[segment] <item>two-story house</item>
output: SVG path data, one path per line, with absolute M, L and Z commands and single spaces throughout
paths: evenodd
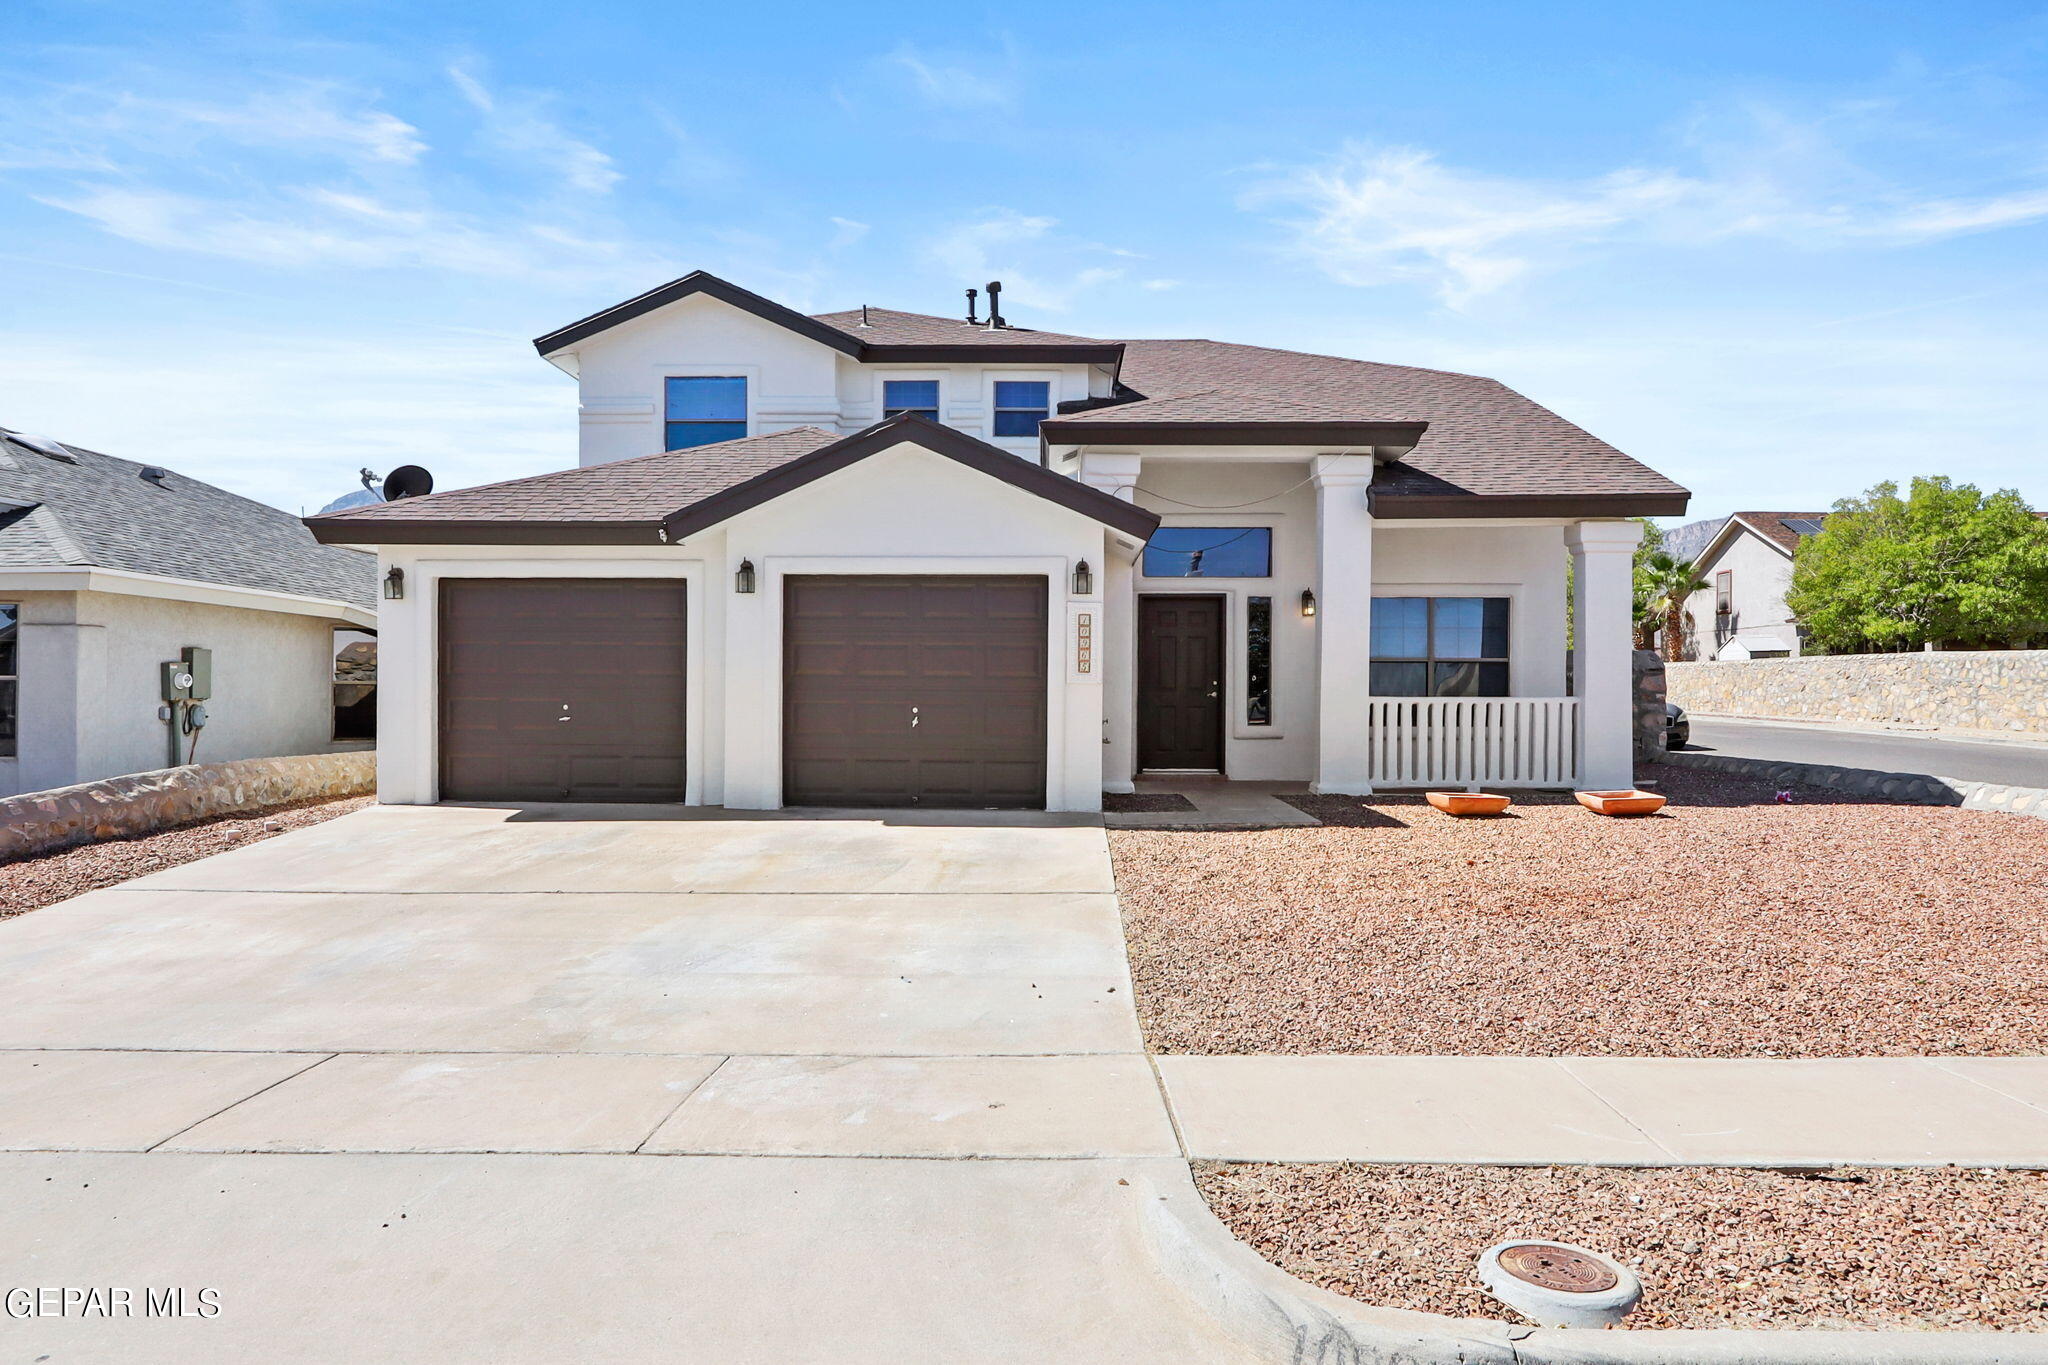
M 1695 660 L 1738 660 L 1754 658 L 1796 657 L 1802 653 L 1803 635 L 1786 602 L 1795 553 L 1802 540 L 1818 533 L 1828 514 L 1817 512 L 1744 512 L 1729 515 L 1693 561 L 1701 584 L 1687 599 L 1685 657 Z
M 699 272 L 538 338 L 538 351 L 580 383 L 582 444 L 577 469 L 314 517 L 320 540 L 377 548 L 383 577 L 379 791 L 383 800 L 638 800 L 764 808 L 793 805 L 1093 808 L 1144 770 L 1304 781 L 1333 794 L 1417 785 L 1628 786 L 1631 774 L 1630 565 L 1639 516 L 1682 513 L 1687 491 L 1495 380 L 1207 340 L 1104 340 L 1027 329 L 976 315 L 956 319 L 871 308 L 808 316 Z M 1574 565 L 1576 663 L 1567 664 L 1567 563 Z

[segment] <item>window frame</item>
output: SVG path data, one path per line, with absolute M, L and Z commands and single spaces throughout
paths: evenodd
M 7 723 L 0 728 L 0 759 L 19 759 L 21 636 L 21 603 L 17 601 L 0 601 L 0 612 L 11 614 L 12 649 L 13 657 L 11 671 L 0 673 L 0 716 L 5 716 Z
M 754 432 L 753 409 L 756 389 L 755 376 L 751 369 L 740 367 L 696 367 L 686 370 L 664 367 L 659 388 L 659 418 L 663 451 L 692 448 L 747 437 Z M 670 386 L 674 381 L 707 380 L 737 380 L 742 386 L 741 416 L 737 419 L 677 419 L 670 416 Z M 675 425 L 708 425 L 712 424 L 737 426 L 736 434 L 719 437 L 715 440 L 695 442 L 687 446 L 670 445 L 670 428 Z
M 1720 569 L 1715 575 L 1715 611 L 1717 616 L 1725 616 L 1732 613 L 1732 569 Z
M 987 414 L 986 429 L 991 440 L 998 442 L 1036 443 L 1041 437 L 1036 429 L 1028 435 L 1001 435 L 996 432 L 997 421 L 996 386 L 1000 383 L 1043 383 L 1046 387 L 1046 402 L 1040 418 L 1041 423 L 1057 414 L 1062 378 L 1060 372 L 1041 370 L 1009 370 L 989 368 L 984 370 L 983 393 Z M 1040 410 L 1010 407 L 1000 411 L 1036 411 Z
M 1373 648 L 1368 632 L 1368 696 L 1413 700 L 1497 699 L 1514 696 L 1516 684 L 1514 626 L 1517 610 L 1514 594 L 1500 591 L 1409 591 L 1373 596 L 1373 622 L 1377 624 L 1382 603 L 1415 599 L 1427 603 L 1423 625 L 1423 655 L 1382 655 Z M 1506 654 L 1460 658 L 1439 657 L 1437 653 L 1437 604 L 1447 601 L 1503 602 L 1507 618 L 1503 630 Z M 1436 669 L 1441 664 L 1501 665 L 1506 674 L 1502 691 L 1464 696 L 1434 692 Z M 1419 694 L 1383 693 L 1374 689 L 1370 672 L 1382 663 L 1421 664 L 1425 690 Z M 1484 608 L 1482 604 L 1482 640 Z
M 888 420 L 894 412 L 906 411 L 929 414 L 929 420 L 943 424 L 946 398 L 946 373 L 942 371 L 884 371 L 877 374 L 876 409 L 880 420 Z M 936 385 L 935 402 L 932 409 L 896 405 L 893 409 L 888 400 L 888 386 L 893 383 L 910 383 L 929 382 Z
M 365 636 L 373 644 L 379 643 L 379 632 L 374 629 L 351 625 L 332 627 L 330 657 L 330 742 L 339 744 L 375 743 L 378 737 L 376 700 L 378 695 L 378 683 L 374 676 L 366 683 L 359 680 L 343 681 L 339 671 L 339 661 L 344 650 L 362 641 L 352 639 L 346 647 L 340 643 L 342 635 Z M 366 735 L 343 735 L 340 731 L 340 720 L 343 707 L 339 700 L 342 687 L 367 687 L 370 691 L 351 705 L 357 705 L 366 700 L 372 703 L 370 711 L 370 732 Z
M 1245 594 L 1242 629 L 1244 648 L 1244 690 L 1242 720 L 1243 726 L 1269 729 L 1273 724 L 1273 668 L 1275 652 L 1273 596 L 1269 594 Z M 1264 661 L 1262 666 L 1255 664 L 1254 648 L 1259 614 L 1264 613 Z

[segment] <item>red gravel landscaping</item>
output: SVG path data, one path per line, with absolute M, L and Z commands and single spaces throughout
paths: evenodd
M 1471 1317 L 1516 1318 L 1478 1285 L 1474 1267 L 1484 1248 L 1512 1237 L 1538 1237 L 1584 1244 L 1631 1265 L 1645 1281 L 1644 1299 L 1624 1325 L 1639 1328 L 1803 1328 L 2048 1330 L 2048 1257 L 2039 1234 L 2048 1224 L 2048 1173 L 1938 1169 L 1789 1173 L 1718 1168 L 1646 1170 L 1345 1165 L 1203 1165 L 1196 1178 L 1215 1212 L 1261 1254 L 1301 1279 L 1378 1305 Z
M 1869 802 L 1806 788 L 1781 805 L 1770 785 L 1730 775 L 1658 767 L 1652 774 L 1672 800 L 1664 815 L 1632 820 L 1598 817 L 1558 793 L 1522 798 L 1505 818 L 1457 820 L 1430 809 L 1419 796 L 1287 798 L 1327 826 L 1253 831 L 1111 830 L 1111 843 L 1142 1018 L 1151 1047 L 1160 1052 L 1595 1055 L 1787 1057 L 2048 1053 L 2048 822 L 2013 815 Z
M 84 845 L 0 865 L 0 920 L 88 892 L 343 815 L 370 805 L 373 797 L 359 797 L 288 804 L 136 837 Z

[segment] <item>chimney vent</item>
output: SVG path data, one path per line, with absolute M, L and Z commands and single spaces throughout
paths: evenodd
M 979 291 L 970 287 L 965 290 L 968 305 L 966 322 L 971 326 L 978 326 L 980 321 L 977 315 L 977 300 Z
M 989 310 L 988 326 L 993 329 L 1002 329 L 1008 325 L 1000 314 L 1000 294 L 1002 286 L 1000 281 L 990 281 L 986 286 Z

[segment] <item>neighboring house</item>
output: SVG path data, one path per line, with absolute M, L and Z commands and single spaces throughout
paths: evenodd
M 1704 584 L 1687 598 L 1688 632 L 1684 654 L 1696 660 L 1732 660 L 1797 656 L 1802 652 L 1802 634 L 1784 599 L 1790 584 L 1794 554 L 1801 539 L 1817 533 L 1827 514 L 1820 512 L 1749 512 L 1732 513 L 1693 559 Z
M 386 580 L 379 780 L 382 800 L 641 800 L 756 808 L 803 805 L 1092 808 L 1143 770 L 1309 781 L 1326 793 L 1423 784 L 1625 787 L 1631 780 L 1630 603 L 1634 516 L 1682 514 L 1686 490 L 1492 379 L 1203 340 L 1104 340 L 871 308 L 808 316 L 699 272 L 538 339 L 537 349 L 582 386 L 580 468 L 310 518 L 322 542 L 378 547 Z M 1578 686 L 1567 696 L 1566 558 L 1576 561 Z
M 356 671 L 350 683 L 337 687 L 336 653 L 373 639 L 375 562 L 362 552 L 318 545 L 293 516 L 167 470 L 0 429 L 0 794 L 17 794 L 166 766 L 173 762 L 171 726 L 162 718 L 162 666 L 188 647 L 211 650 L 212 684 L 203 730 L 180 736 L 179 758 L 206 762 L 357 748 L 374 732 L 374 684 Z

